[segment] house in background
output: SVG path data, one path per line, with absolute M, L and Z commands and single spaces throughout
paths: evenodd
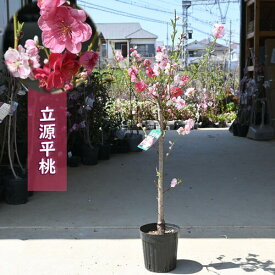
M 195 41 L 187 45 L 188 59 L 188 64 L 195 64 L 199 62 L 199 61 L 206 52 L 206 47 L 211 47 L 212 43 L 209 39 L 204 39 L 200 41 Z M 218 43 L 215 44 L 213 55 L 212 53 L 210 60 L 213 64 L 221 65 L 225 67 L 223 68 L 227 68 L 227 66 L 229 58 L 228 53 L 229 55 L 229 48 L 225 46 Z
M 101 64 L 106 63 L 113 64 L 113 50 L 120 52 L 127 61 L 129 61 L 130 48 L 137 47 L 137 51 L 145 57 L 150 58 L 155 57 L 156 43 L 157 36 L 143 29 L 139 23 L 97 23 L 97 30 L 101 35 L 101 47 L 100 54 Z

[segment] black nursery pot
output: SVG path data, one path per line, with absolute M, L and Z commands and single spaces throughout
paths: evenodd
M 142 240 L 144 259 L 145 266 L 147 270 L 154 272 L 165 273 L 170 271 L 176 268 L 177 256 L 177 251 L 178 241 L 180 229 L 178 226 L 170 224 L 166 224 L 166 230 L 172 230 L 173 232 L 162 235 L 153 235 L 148 233 L 148 232 L 157 230 L 157 223 L 150 223 L 152 224 L 147 224 L 140 227 L 140 235 Z
M 27 178 L 22 178 L 14 179 L 16 178 L 7 177 L 5 180 L 5 199 L 6 203 L 14 205 L 25 204 L 28 200 L 29 193 L 28 191 Z
M 4 200 L 4 190 L 5 190 L 4 186 L 4 182 L 2 177 L 0 175 L 0 202 Z
M 121 140 L 117 139 L 119 140 L 114 140 L 114 141 L 111 148 L 111 152 L 114 153 L 128 153 L 129 151 L 129 145 L 127 141 L 125 139 Z
M 67 165 L 70 167 L 78 167 L 81 159 L 80 158 L 79 156 L 72 156 L 71 158 L 70 156 L 67 160 Z
M 110 159 L 111 148 L 109 144 L 100 144 L 99 147 L 99 151 L 98 156 L 99 160 L 106 160 Z
M 249 126 L 248 125 L 238 124 L 238 135 L 241 137 L 246 137 L 249 129 Z
M 140 134 L 134 134 L 128 133 L 125 135 L 125 139 L 127 142 L 128 143 L 130 152 L 139 152 L 143 151 L 141 149 L 137 147 L 142 141 L 143 140 L 143 136 Z
M 81 160 L 84 165 L 96 165 L 98 162 L 98 148 L 96 147 L 90 147 L 89 145 L 85 144 L 82 147 L 82 149 Z

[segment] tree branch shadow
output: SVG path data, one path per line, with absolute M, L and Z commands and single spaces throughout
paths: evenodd
M 178 260 L 177 264 L 177 268 L 170 273 L 174 274 L 194 274 L 200 272 L 204 268 L 209 272 L 217 275 L 221 275 L 221 270 L 232 269 L 240 269 L 246 272 L 255 272 L 259 270 L 262 270 L 266 272 L 271 274 L 275 274 L 275 263 L 270 260 L 265 260 L 259 259 L 259 255 L 249 253 L 245 258 L 234 258 L 230 261 L 224 261 L 226 257 L 225 255 L 221 255 L 214 260 L 219 262 L 213 262 L 207 265 L 202 265 L 201 263 L 191 260 L 182 259 Z

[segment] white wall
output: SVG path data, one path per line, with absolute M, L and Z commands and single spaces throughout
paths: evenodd
M 113 59 L 113 51 L 112 47 L 115 47 L 115 43 L 118 42 L 126 42 L 127 44 L 128 52 L 129 50 L 129 41 L 127 40 L 106 40 L 107 48 L 107 58 L 109 59 Z
M 154 44 L 155 46 L 156 42 L 156 39 L 141 39 L 143 40 L 139 39 L 131 39 L 130 43 L 133 44 Z

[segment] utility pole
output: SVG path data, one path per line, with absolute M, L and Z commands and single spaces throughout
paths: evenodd
M 230 19 L 230 25 L 229 40 L 229 73 L 231 70 L 231 62 L 232 64 L 231 59 L 231 42 L 232 44 L 231 40 L 232 42 L 231 36 L 232 38 L 232 28 L 231 24 L 232 26 L 232 22 Z
M 188 41 L 188 33 L 187 35 L 188 27 L 188 8 L 191 7 L 191 1 L 186 1 L 182 0 L 182 15 L 183 31 L 183 35 L 185 35 L 185 37 L 183 41 L 183 62 L 184 68 L 187 68 L 188 64 L 188 53 L 187 49 Z
M 168 40 L 169 42 L 168 38 L 169 40 L 169 35 L 168 31 L 169 33 L 168 28 L 169 24 L 167 21 L 167 30 L 166 43 L 166 47 L 168 50 Z

